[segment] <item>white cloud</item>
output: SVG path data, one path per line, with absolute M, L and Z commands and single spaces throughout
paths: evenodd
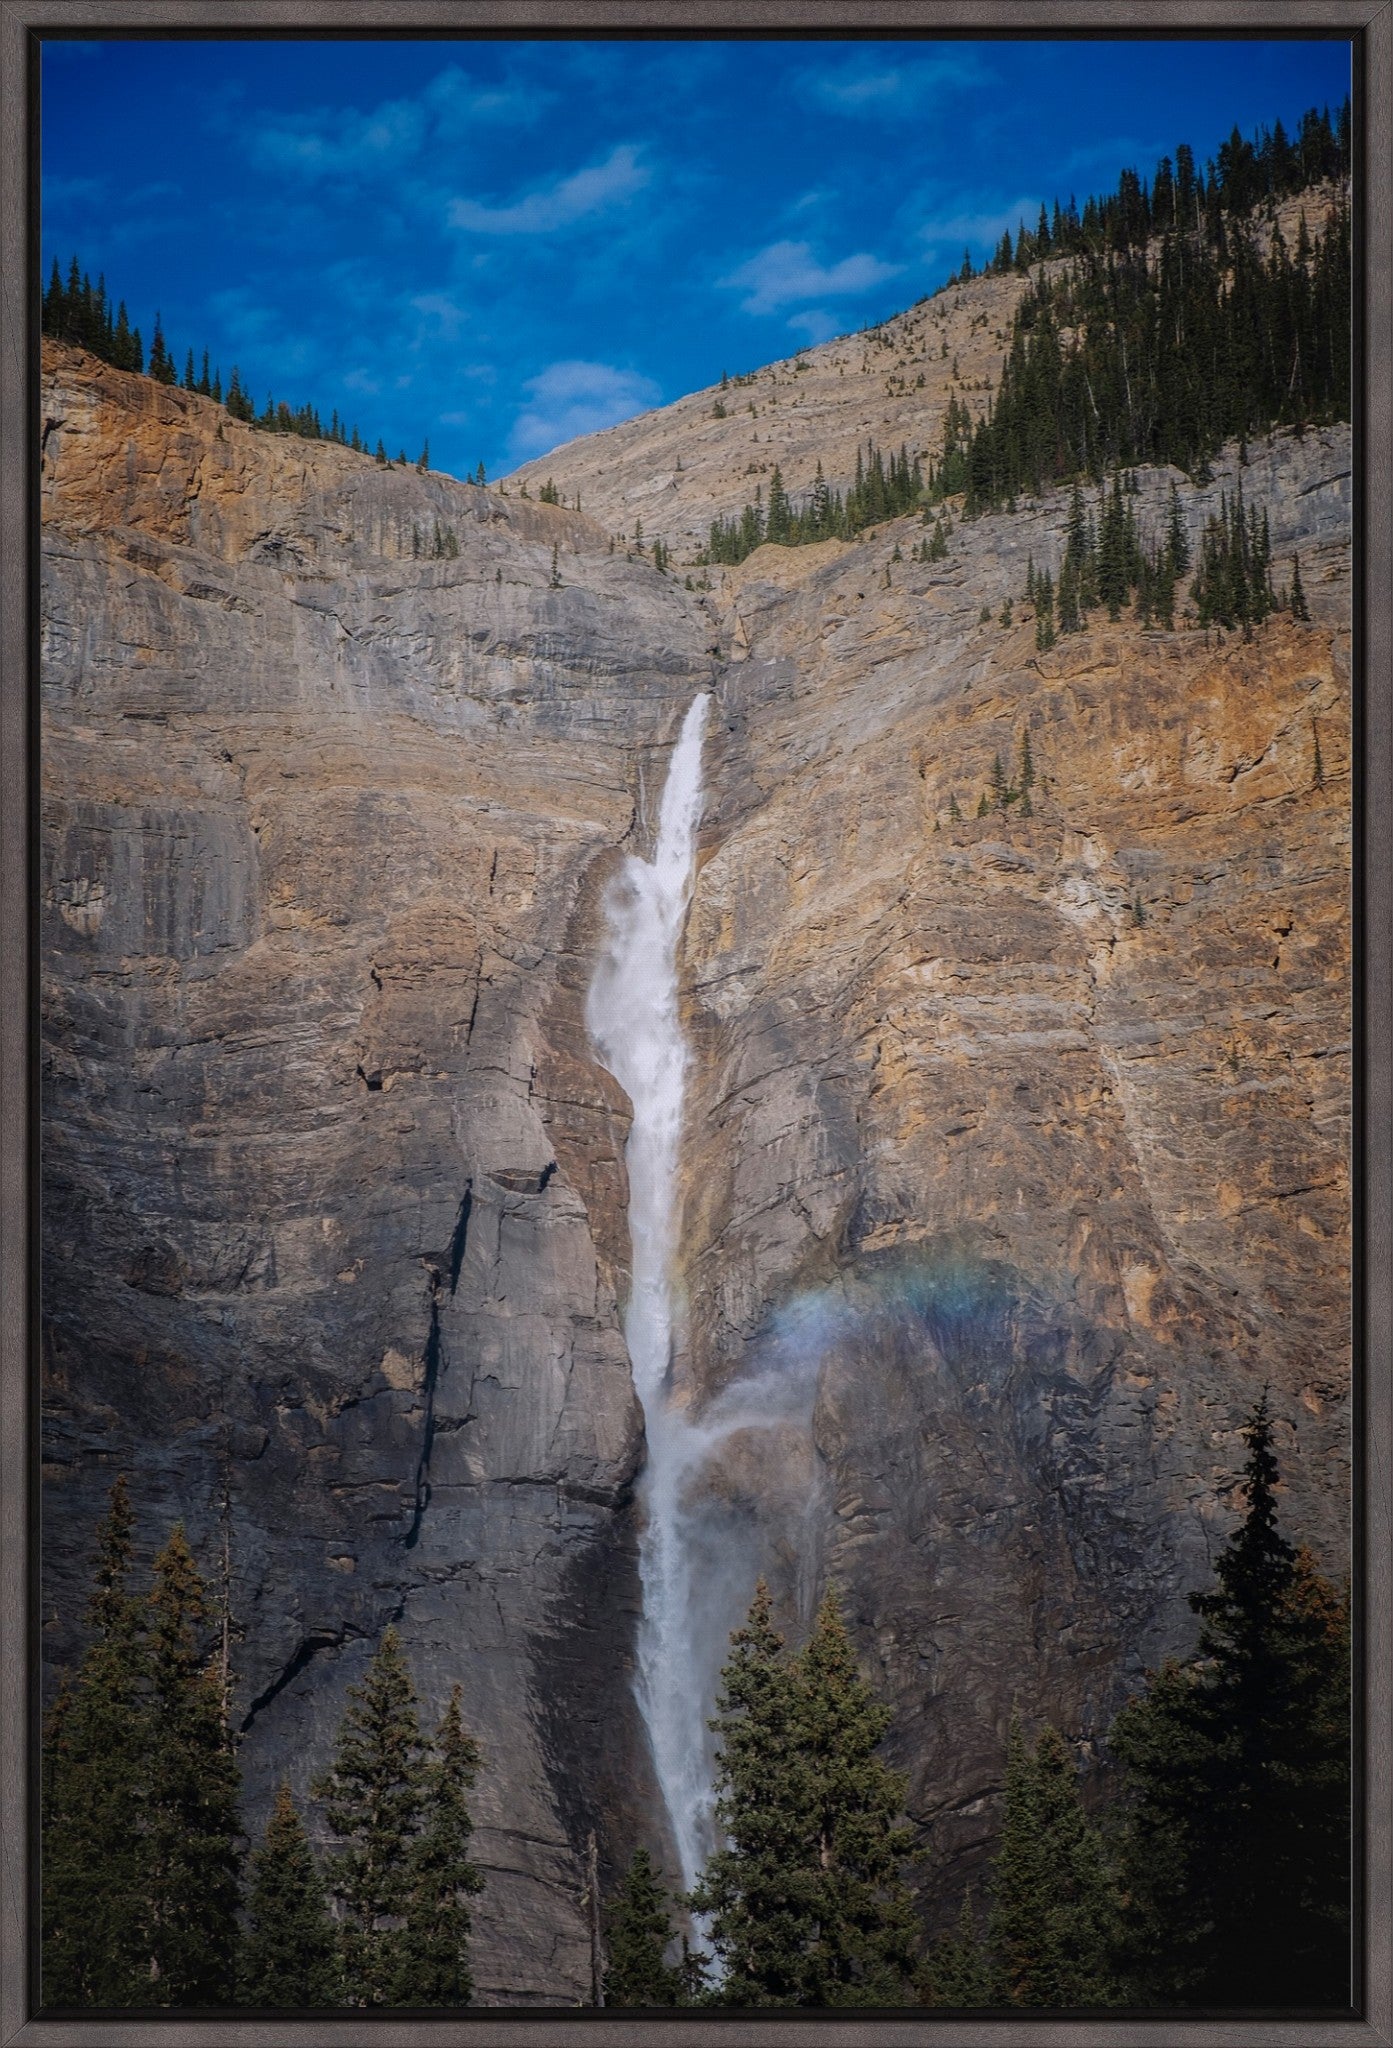
M 420 103 L 411 99 L 388 102 L 365 114 L 350 108 L 340 112 L 285 116 L 250 132 L 249 140 L 252 154 L 265 169 L 294 172 L 300 177 L 360 176 L 400 166 L 417 154 L 426 133 L 426 116 Z
M 503 121 L 520 125 L 536 118 L 551 95 L 506 86 L 478 85 L 457 65 L 437 73 L 417 96 L 387 101 L 366 113 L 350 107 L 271 116 L 248 133 L 251 154 L 268 170 L 293 172 L 303 177 L 364 177 L 395 170 L 421 156 L 427 143 L 450 147 L 472 125 Z
M 957 260 L 964 248 L 995 248 L 1005 232 L 1010 232 L 1014 241 L 1016 231 L 1022 223 L 1033 232 L 1039 218 L 1040 204 L 1037 198 L 1021 197 L 1007 205 L 931 219 L 919 224 L 916 234 L 924 245 L 926 259 L 931 261 L 938 252 Z
M 431 325 L 421 331 L 434 338 L 454 339 L 467 316 L 464 309 L 445 293 L 424 293 L 410 298 L 409 306 Z
M 436 76 L 421 96 L 441 121 L 482 123 L 486 122 L 530 125 L 556 97 L 554 92 L 538 87 L 524 87 L 516 85 L 478 85 L 459 66 L 450 66 Z
M 833 68 L 803 73 L 800 83 L 804 93 L 829 110 L 854 118 L 907 118 L 922 113 L 931 102 L 984 82 L 989 75 L 976 57 L 965 52 L 912 60 L 896 65 L 876 66 L 863 56 Z
M 505 235 L 549 233 L 571 225 L 633 195 L 648 183 L 651 174 L 632 145 L 618 145 L 604 161 L 544 186 L 508 206 L 490 207 L 470 198 L 456 198 L 448 208 L 450 225 L 475 233 Z
M 49 175 L 43 179 L 41 198 L 45 214 L 86 207 L 106 195 L 107 179 L 81 176 L 67 177 Z
M 570 360 L 553 363 L 524 386 L 528 402 L 514 425 L 510 439 L 511 452 L 520 462 L 545 453 L 572 439 L 601 430 L 655 406 L 662 396 L 659 387 L 641 374 L 600 363 Z
M 805 333 L 813 346 L 832 339 L 843 331 L 843 323 L 827 309 L 810 309 L 790 317 L 787 323 L 790 329 Z
M 721 285 L 747 292 L 741 310 L 754 314 L 766 314 L 800 301 L 830 297 L 857 296 L 898 274 L 903 266 L 888 264 L 868 253 L 858 252 L 826 268 L 814 259 L 810 243 L 782 241 L 769 245 L 721 281 Z

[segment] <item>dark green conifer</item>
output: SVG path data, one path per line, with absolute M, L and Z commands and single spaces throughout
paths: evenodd
M 134 1523 L 126 1481 L 118 1477 L 97 1540 L 97 1568 L 87 1619 L 92 1637 L 75 1679 L 64 1683 L 45 1726 L 42 1769 L 42 1994 L 46 2006 L 128 2006 L 148 2001 L 150 1982 L 148 1871 L 145 1830 L 151 1752 L 145 1605 L 130 1589 Z
M 466 2006 L 474 1988 L 467 1947 L 472 1923 L 469 1900 L 483 1889 L 483 1878 L 469 1854 L 473 1824 L 468 1803 L 481 1764 L 478 1745 L 463 1728 L 458 1684 L 453 1690 L 422 1775 L 423 1824 L 409 1852 L 403 1925 L 397 1946 L 396 2004 L 438 2007 Z
M 1299 556 L 1293 555 L 1293 570 L 1289 601 L 1292 617 L 1300 621 L 1309 621 L 1310 615 L 1301 578 Z
M 978 1933 L 970 1886 L 963 1898 L 954 1932 L 936 1942 L 930 1952 L 924 1975 L 925 2003 L 935 2007 L 978 2008 L 1004 2004 L 1006 1999 L 988 1949 Z
M 1190 565 L 1190 552 L 1186 527 L 1177 487 L 1173 481 L 1170 488 L 1166 548 L 1167 570 L 1173 582 L 1185 573 Z
M 148 360 L 148 371 L 151 377 L 157 381 L 166 382 L 171 381 L 172 371 L 168 358 L 163 336 L 160 316 L 157 311 Z
M 988 1940 L 1007 2000 L 1016 2005 L 1058 2007 L 1116 2004 L 1119 1990 L 1110 1970 L 1117 1905 L 1098 1836 L 1082 1811 L 1072 1759 L 1059 1734 L 1044 1728 L 1032 1753 L 1025 1742 L 1018 1717 L 1013 1717 L 1009 1740 L 1002 1836 L 992 1875 Z
M 1049 651 L 1056 643 L 1053 580 L 1047 571 L 1035 579 L 1035 600 L 1036 606 L 1035 643 L 1038 651 Z
M 261 1847 L 251 1855 L 247 1926 L 239 1961 L 239 2004 L 269 2007 L 333 2007 L 344 2003 L 344 1989 L 337 1933 L 328 1911 L 324 1882 L 293 1801 L 288 1783 L 280 1784 Z
M 697 1909 L 710 1917 L 712 1943 L 724 1974 L 718 1995 L 723 2004 L 766 2006 L 894 2005 L 905 2001 L 914 1963 L 913 1923 L 900 1872 L 910 1853 L 910 1831 L 898 1821 L 905 1786 L 876 1754 L 890 1717 L 861 1679 L 833 1595 L 825 1599 L 805 1651 L 790 1659 L 772 1623 L 768 1590 L 760 1584 L 746 1625 L 734 1634 L 719 1704 L 718 1813 L 725 1837 L 691 1896 Z
M 770 480 L 766 524 L 766 537 L 770 542 L 785 544 L 789 538 L 790 518 L 789 502 L 783 481 L 780 467 L 776 462 Z
M 239 1775 L 225 1713 L 224 1687 L 212 1650 L 213 1624 L 204 1585 L 180 1523 L 155 1560 L 149 1629 L 151 1776 L 146 1811 L 152 1985 L 150 2003 L 169 2006 L 220 2005 L 232 2000 L 240 1888 Z
M 604 1978 L 604 2004 L 617 2007 L 671 2007 L 684 2002 L 682 1968 L 665 1960 L 675 1940 L 670 1898 L 655 1871 L 647 1849 L 637 1849 L 606 1915 L 607 1966 Z
M 422 1812 L 426 1766 L 410 1675 L 396 1630 L 389 1627 L 361 1685 L 350 1686 L 332 1767 L 314 1786 L 342 1848 L 328 1869 L 328 1887 L 343 1909 L 343 1956 L 350 2004 L 373 2007 L 391 2004 L 399 1981 L 403 1923 L 412 1882 L 411 1850 Z
M 1202 1624 L 1195 1659 L 1163 1668 L 1114 1723 L 1110 1746 L 1127 1770 L 1133 1795 L 1122 1865 L 1126 1898 L 1122 1958 L 1134 1998 L 1149 2003 L 1334 2009 L 1349 2001 L 1349 1682 L 1347 1605 L 1277 1530 L 1277 1469 L 1271 1411 L 1265 1394 L 1245 1428 L 1247 1511 L 1216 1563 L 1214 1590 L 1191 1597 Z

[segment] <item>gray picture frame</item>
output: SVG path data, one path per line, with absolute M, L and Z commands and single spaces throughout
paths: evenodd
M 218 2044 L 218 2048 L 367 2048 L 546 2048 L 575 2041 L 667 2048 L 711 2041 L 723 2048 L 902 2048 L 935 2040 L 960 2048 L 1173 2048 L 1349 2048 L 1393 2044 L 1393 1597 L 1390 1471 L 1393 1466 L 1393 1347 L 1393 1147 L 1390 956 L 1393 951 L 1393 403 L 1393 0 L 875 0 L 687 0 L 678 14 L 669 0 L 0 0 L 0 700 L 0 1562 L 0 2048 L 125 2048 L 125 2044 Z M 1362 2016 L 1342 2019 L 981 2019 L 694 2014 L 665 2020 L 605 2011 L 535 2014 L 495 2010 L 429 2019 L 257 2020 L 226 2016 L 75 2020 L 34 2018 L 30 1984 L 35 1709 L 33 1575 L 37 1520 L 35 1275 L 37 1147 L 32 849 L 36 739 L 31 662 L 37 505 L 31 407 L 36 351 L 27 286 L 36 227 L 34 54 L 43 33 L 347 31 L 658 31 L 690 30 L 1026 33 L 1204 31 L 1348 34 L 1359 45 L 1366 144 L 1362 246 L 1364 396 L 1355 434 L 1363 486 L 1356 624 L 1364 683 L 1361 946 L 1356 995 L 1363 1035 L 1362 1158 L 1356 1357 L 1361 1359 L 1358 1519 L 1364 1830 Z

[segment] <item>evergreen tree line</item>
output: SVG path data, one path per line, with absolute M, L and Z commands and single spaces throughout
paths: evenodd
M 1139 625 L 1174 630 L 1178 587 L 1193 563 L 1179 491 L 1172 482 L 1164 530 L 1148 538 L 1140 532 L 1133 503 L 1138 489 L 1136 474 L 1114 471 L 1110 488 L 1100 488 L 1095 509 L 1090 511 L 1078 482 L 1073 487 L 1058 575 L 1028 563 L 1024 597 L 1034 607 L 1037 649 L 1048 650 L 1060 634 L 1084 631 L 1091 612 L 1105 606 L 1110 621 L 1120 620 L 1124 608 L 1132 605 Z M 1298 556 L 1292 555 L 1290 583 L 1275 585 L 1268 512 L 1245 503 L 1241 477 L 1232 493 L 1221 492 L 1219 509 L 1206 520 L 1188 594 L 1199 626 L 1239 630 L 1251 640 L 1253 627 L 1280 609 L 1305 622 L 1310 618 Z
M 1307 109 L 1291 138 L 1280 119 L 1248 141 L 1236 127 L 1204 171 L 1196 165 L 1192 146 L 1183 143 L 1159 160 L 1149 183 L 1133 169 L 1123 170 L 1113 194 L 1089 198 L 1081 212 L 1072 195 L 1066 207 L 1056 198 L 1051 213 L 1042 205 L 1034 233 L 1020 222 L 1014 244 L 1007 230 L 983 273 L 1025 272 L 1032 263 L 1056 257 L 1141 250 L 1155 237 L 1192 228 L 1214 235 L 1221 216 L 1242 216 L 1320 183 L 1347 181 L 1351 167 L 1351 109 L 1347 96 L 1333 124 L 1328 109 Z M 969 252 L 949 285 L 970 280 L 975 273 Z
M 1279 1532 L 1272 1420 L 1265 1395 L 1246 1427 L 1246 1514 L 1216 1562 L 1212 1588 L 1190 1598 L 1200 1626 L 1192 1655 L 1165 1663 L 1119 1713 L 1107 1740 L 1118 1774 L 1107 1803 L 1086 1805 L 1068 1744 L 1049 1726 L 1031 1743 L 1017 1714 L 1009 1734 L 1001 1825 L 982 1908 L 965 1893 L 952 1932 L 924 1952 L 906 1884 L 912 1836 L 902 1817 L 906 1782 L 877 1754 L 891 1718 L 860 1675 L 834 1598 L 824 1602 L 806 1647 L 791 1655 L 774 1625 L 763 1585 L 733 1643 L 717 1707 L 717 1813 L 723 1839 L 691 1895 L 675 1902 L 641 1850 L 609 1906 L 605 2003 L 622 2006 L 1057 2008 L 1119 2007 L 1341 2009 L 1350 2003 L 1349 1604 Z M 702 1914 L 711 1953 L 695 1957 L 675 1926 L 674 1905 Z
M 1343 202 L 1312 238 L 1303 214 L 1292 251 L 1274 228 L 1266 256 L 1255 249 L 1247 222 L 1215 214 L 1212 237 L 1204 230 L 1167 230 L 1156 249 L 1091 251 L 1051 277 L 1042 270 L 1017 307 L 998 389 L 975 425 L 965 403 L 950 402 L 939 457 L 930 468 L 930 498 L 962 494 L 967 514 L 1005 507 L 1074 476 L 1098 482 L 1112 469 L 1168 463 L 1204 481 L 1208 462 L 1225 443 L 1274 429 L 1350 417 L 1350 215 Z
M 248 1857 L 240 1815 L 240 1777 L 229 1715 L 231 1627 L 225 1592 L 218 1612 L 179 1525 L 155 1559 L 151 1585 L 143 1594 L 132 1588 L 133 1518 L 127 1485 L 118 1479 L 98 1539 L 95 1585 L 87 1613 L 90 1641 L 78 1670 L 62 1684 L 46 1722 L 42 1766 L 42 1988 L 45 2007 L 438 2007 L 470 2002 L 469 1902 L 483 1882 L 471 1859 L 468 1797 L 479 1768 L 479 1749 L 463 1727 L 457 1686 L 432 1741 L 422 1737 L 410 1674 L 395 1630 L 388 1629 L 361 1685 L 351 1686 L 331 1765 L 312 1787 L 338 1846 L 321 1866 L 286 1783 L 280 1784 L 263 1839 Z
M 206 348 L 197 364 L 193 348 L 187 350 L 182 375 L 165 339 L 159 313 L 155 317 L 148 355 L 139 328 L 131 324 L 124 300 L 113 304 L 101 275 L 94 284 L 73 255 L 65 278 L 55 257 L 42 301 L 42 333 L 83 348 L 120 369 L 144 374 L 161 383 L 182 388 L 224 405 L 230 416 L 265 431 L 330 441 L 360 453 L 371 453 L 383 465 L 390 459 L 380 438 L 373 450 L 357 426 L 341 420 L 335 408 L 327 424 L 312 403 L 294 407 L 268 394 L 259 412 L 235 365 L 225 389 L 220 366 L 212 367 Z M 428 468 L 428 443 L 416 467 Z M 395 460 L 405 466 L 405 450 Z
M 738 563 L 764 541 L 793 545 L 854 536 L 919 504 L 961 494 L 967 514 L 1013 506 L 1016 497 L 1074 477 L 1100 483 L 1110 471 L 1166 462 L 1205 480 L 1207 462 L 1228 440 L 1350 416 L 1350 219 L 1347 203 L 1329 213 L 1314 238 L 1303 214 L 1290 252 L 1274 226 L 1265 257 L 1253 246 L 1255 208 L 1350 174 L 1349 101 L 1333 126 L 1327 111 L 1309 110 L 1290 139 L 1280 121 L 1249 143 L 1235 130 L 1205 175 L 1187 144 L 1159 162 L 1151 185 L 1125 170 L 1114 194 L 1041 212 L 1036 231 L 1004 236 L 992 269 L 1024 269 L 1047 258 L 1075 258 L 1063 274 L 1040 274 L 1016 311 L 998 390 L 981 421 L 955 393 L 945 416 L 941 451 L 924 480 L 918 455 L 886 458 L 869 443 L 846 496 L 828 485 L 819 462 L 811 492 L 794 504 L 776 465 L 765 505 L 761 491 L 734 516 L 713 521 L 699 563 Z
M 844 495 L 828 485 L 819 460 L 810 494 L 796 506 L 789 498 L 778 464 L 771 474 L 767 506 L 758 486 L 754 502 L 745 504 L 739 516 L 711 522 L 707 546 L 697 558 L 698 564 L 738 563 L 763 542 L 799 546 L 830 538 L 848 539 L 872 525 L 918 507 L 923 497 L 924 480 L 918 455 L 911 457 L 905 444 L 889 459 L 868 439 L 864 451 L 858 446 L 853 482 Z

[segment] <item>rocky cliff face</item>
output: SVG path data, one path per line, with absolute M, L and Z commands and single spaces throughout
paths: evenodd
M 484 1751 L 477 1979 L 491 2002 L 576 2002 L 589 1989 L 581 1855 L 593 1827 L 610 1868 L 661 1830 L 631 1689 L 640 1426 L 618 1319 L 626 1278 L 625 1101 L 590 1054 L 582 1012 L 617 850 L 645 843 L 671 737 L 696 690 L 714 689 L 701 858 L 683 970 L 693 1064 L 685 1173 L 683 1385 L 697 1404 L 750 1373 L 816 1370 L 807 1424 L 730 1436 L 706 1475 L 707 1529 L 745 1586 L 758 1562 L 774 1573 L 791 1620 L 830 1572 L 896 1716 L 894 1743 L 937 1854 L 970 1859 L 983 1836 L 1014 1694 L 1091 1743 L 1139 1666 L 1187 1636 L 1186 1594 L 1229 1525 L 1240 1419 L 1271 1380 L 1296 1527 L 1341 1560 L 1348 1454 L 1348 442 L 1336 432 L 1249 450 L 1245 496 L 1271 508 L 1278 573 L 1298 549 L 1313 621 L 1272 620 L 1250 642 L 1105 624 L 1039 654 L 1020 598 L 1027 559 L 1058 561 L 1061 502 L 958 527 L 947 562 L 912 563 L 913 521 L 848 546 L 763 551 L 694 592 L 618 550 L 588 517 L 243 428 L 208 403 L 53 348 L 44 361 L 45 1615 L 55 1660 L 71 1653 L 87 1538 L 114 1470 L 135 1465 L 150 1541 L 180 1512 L 210 1557 L 225 1520 L 240 1624 L 245 1766 L 257 1809 L 282 1770 L 303 1788 L 383 1624 L 397 1619 L 430 1712 L 457 1678 Z M 1013 773 L 1030 734 L 1032 809 L 975 816 L 996 754 Z M 1143 476 L 1139 516 L 1156 519 L 1169 478 Z M 1231 473 L 1185 498 L 1194 531 Z M 694 533 L 723 502 L 692 489 Z

